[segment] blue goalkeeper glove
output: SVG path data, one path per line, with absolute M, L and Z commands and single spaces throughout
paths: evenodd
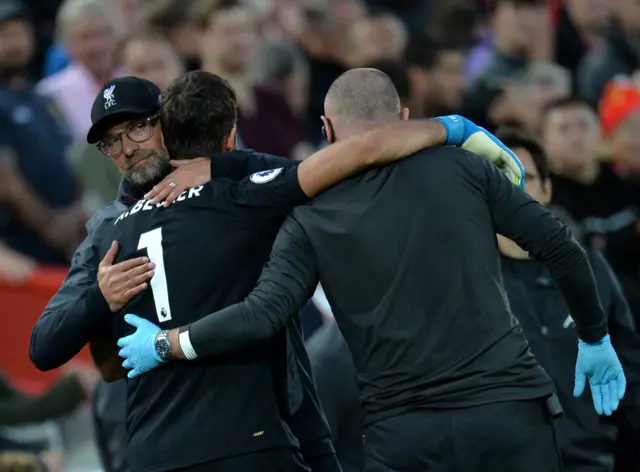
M 155 342 L 157 334 L 162 330 L 157 326 L 145 319 L 132 314 L 128 314 L 123 318 L 129 325 L 133 326 L 137 329 L 133 334 L 119 339 L 117 343 L 122 349 L 117 354 L 124 359 L 122 366 L 127 369 L 130 369 L 127 375 L 130 378 L 134 378 L 156 368 L 166 362 L 157 353 L 155 347 Z
M 525 173 L 524 168 L 515 154 L 491 133 L 467 119 L 459 115 L 435 117 L 435 120 L 439 121 L 444 125 L 447 135 L 446 145 L 458 146 L 464 149 L 479 155 L 488 160 L 498 167 L 512 183 L 524 190 L 524 179 Z
M 606 335 L 601 341 L 591 344 L 579 340 L 577 363 L 576 361 L 574 396 L 579 397 L 584 391 L 588 377 L 594 405 L 596 412 L 600 415 L 604 414 L 610 416 L 618 407 L 620 401 L 624 396 L 626 388 L 626 379 L 620 362 L 610 340 L 610 336 Z

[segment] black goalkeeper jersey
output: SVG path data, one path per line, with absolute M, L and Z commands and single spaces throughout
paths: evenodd
M 158 325 L 163 329 L 172 329 L 197 320 L 208 313 L 242 300 L 254 287 L 283 219 L 294 206 L 308 200 L 299 185 L 295 164 L 256 173 L 240 181 L 217 177 L 204 186 L 186 190 L 168 209 L 141 200 L 117 218 L 104 238 L 105 251 L 113 239 L 121 244 L 117 262 L 146 254 L 157 267 L 148 289 L 129 303 L 114 322 L 114 336 L 118 338 L 132 333 L 134 329 L 123 321 L 124 314 L 133 313 Z M 169 363 L 128 382 L 128 392 L 126 420 L 129 437 L 127 454 L 131 470 L 149 472 L 171 470 L 238 454 L 296 444 L 282 414 L 286 393 L 278 381 L 278 372 L 285 360 L 284 341 L 277 337 L 224 358 Z

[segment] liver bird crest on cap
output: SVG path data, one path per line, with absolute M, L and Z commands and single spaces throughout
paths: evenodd
M 114 84 L 107 88 L 103 91 L 103 96 L 105 101 L 104 106 L 105 110 L 116 104 L 114 93 L 116 85 Z

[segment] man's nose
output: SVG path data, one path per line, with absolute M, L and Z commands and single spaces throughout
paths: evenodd
M 139 145 L 130 139 L 126 136 L 122 136 L 122 143 L 123 153 L 128 157 L 132 156 L 139 148 Z

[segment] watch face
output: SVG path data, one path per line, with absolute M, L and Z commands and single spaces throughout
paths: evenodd
M 166 333 L 163 333 L 157 337 L 155 344 L 156 351 L 160 358 L 164 360 L 169 360 L 171 357 L 171 352 L 170 345 L 168 341 Z

